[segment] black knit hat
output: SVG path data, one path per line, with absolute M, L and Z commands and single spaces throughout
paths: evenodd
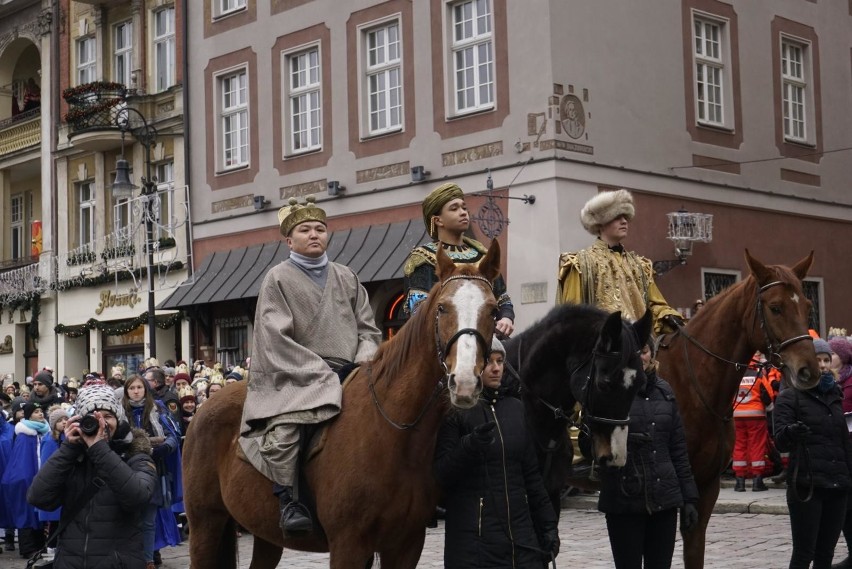
M 24 419 L 29 420 L 36 409 L 42 409 L 42 407 L 39 403 L 33 402 L 29 402 L 31 403 L 27 403 L 23 406 L 24 414 Z
M 39 382 L 43 384 L 49 388 L 53 388 L 54 379 L 52 375 L 46 371 L 40 371 L 33 379 L 34 382 Z

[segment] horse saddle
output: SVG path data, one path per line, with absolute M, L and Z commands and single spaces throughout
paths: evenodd
M 319 453 L 324 447 L 327 429 L 326 428 L 334 419 L 334 417 L 326 421 L 319 423 L 302 425 L 300 433 L 299 469 L 300 473 L 303 466 Z M 237 449 L 238 457 L 251 465 L 268 479 L 272 480 L 271 474 L 260 452 L 260 445 L 262 437 L 239 437 Z M 345 377 L 341 374 L 342 388 L 344 392 L 359 368 L 353 363 L 351 366 L 347 365 L 336 369 L 332 367 L 335 372 L 345 371 Z

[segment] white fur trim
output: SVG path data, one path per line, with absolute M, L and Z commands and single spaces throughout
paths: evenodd
M 586 230 L 595 236 L 599 235 L 601 227 L 621 215 L 626 215 L 629 221 L 636 215 L 632 195 L 627 190 L 619 189 L 620 190 L 602 192 L 586 202 L 580 213 L 581 222 Z
M 37 436 L 38 432 L 25 425 L 22 420 L 15 424 L 15 434 L 18 435 L 22 434 L 32 436 Z

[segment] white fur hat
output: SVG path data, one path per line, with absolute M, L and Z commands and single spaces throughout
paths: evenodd
M 621 189 L 617 190 L 601 192 L 586 203 L 580 213 L 580 218 L 584 228 L 593 235 L 598 236 L 602 227 L 611 221 L 622 215 L 626 215 L 628 220 L 632 220 L 635 214 L 635 210 L 632 195 L 626 190 Z

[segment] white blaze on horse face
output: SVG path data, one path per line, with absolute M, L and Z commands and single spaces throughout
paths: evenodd
M 799 298 L 797 294 L 795 293 L 794 292 L 791 298 L 794 303 L 798 304 L 799 300 Z
M 636 370 L 629 368 L 623 368 L 623 382 L 625 389 L 629 390 L 633 384 L 636 374 Z
M 614 467 L 622 467 L 626 464 L 627 452 L 627 443 L 628 427 L 624 426 L 616 426 L 611 435 L 610 444 L 612 456 L 612 460 L 609 464 Z
M 456 387 L 455 397 L 466 398 L 473 398 L 477 396 L 478 377 L 475 372 L 477 361 L 477 340 L 473 335 L 465 334 L 458 339 L 455 345 L 455 364 L 451 372 L 454 376 Z M 457 289 L 451 299 L 457 314 L 458 330 L 467 328 L 477 330 L 479 311 L 485 300 L 482 288 L 466 280 Z

